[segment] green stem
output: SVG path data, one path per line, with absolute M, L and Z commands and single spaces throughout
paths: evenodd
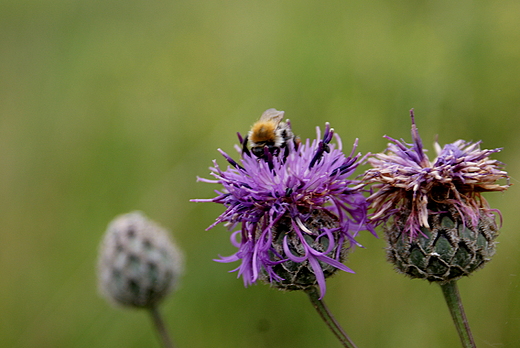
M 443 292 L 444 296 L 452 317 L 457 330 L 461 341 L 464 348 L 476 348 L 476 345 L 472 336 L 470 328 L 464 310 L 456 282 L 457 281 L 452 281 L 440 285 Z
M 306 290 L 306 292 L 312 304 L 319 314 L 322 319 L 327 325 L 344 347 L 351 348 L 356 348 L 356 346 L 351 340 L 330 312 L 324 302 L 320 298 L 319 292 L 316 287 L 311 287 L 310 289 Z
M 153 306 L 149 308 L 153 323 L 159 336 L 164 348 L 173 348 L 175 347 L 166 328 L 165 324 L 159 311 L 157 307 L 158 306 Z

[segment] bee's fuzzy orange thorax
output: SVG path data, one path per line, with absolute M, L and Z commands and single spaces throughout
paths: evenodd
M 255 143 L 268 142 L 275 142 L 275 131 L 278 125 L 274 122 L 256 122 L 251 129 L 249 137 L 251 141 Z

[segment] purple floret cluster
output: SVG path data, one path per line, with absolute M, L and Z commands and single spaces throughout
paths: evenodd
M 367 218 L 368 204 L 364 195 L 363 182 L 350 178 L 361 161 L 361 154 L 355 154 L 357 139 L 350 155 L 344 156 L 340 137 L 326 124 L 323 139 L 317 127 L 317 138 L 311 142 L 308 138 L 302 144 L 291 142 L 281 151 L 275 155 L 266 152 L 266 158 L 260 159 L 236 147 L 240 157 L 238 161 L 219 149 L 229 164 L 224 170 L 215 161 L 211 171 L 214 180 L 198 178 L 199 181 L 223 185 L 215 198 L 193 200 L 197 202 L 211 202 L 223 204 L 226 209 L 208 229 L 223 222 L 231 232 L 231 243 L 239 249 L 235 254 L 215 260 L 221 262 L 242 262 L 236 270 L 246 286 L 256 282 L 260 278 L 267 278 L 271 283 L 284 280 L 274 270 L 275 266 L 289 260 L 297 263 L 308 262 L 315 276 L 322 297 L 325 293 L 325 279 L 320 262 L 347 272 L 353 271 L 342 263 L 341 252 L 344 244 L 351 246 L 358 245 L 354 238 L 362 229 L 375 233 Z M 277 242 L 273 231 L 282 218 L 290 219 L 292 226 L 290 230 L 296 234 L 302 247 L 297 253 L 289 247 L 288 236 L 283 237 L 282 248 L 275 248 L 273 244 Z M 314 230 L 309 230 L 307 221 L 319 211 L 332 215 L 337 222 L 333 228 L 325 227 Z M 309 236 L 328 241 L 325 250 L 316 250 L 308 240 Z

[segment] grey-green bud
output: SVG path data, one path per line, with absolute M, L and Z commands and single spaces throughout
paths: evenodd
M 472 227 L 469 217 L 463 216 L 453 206 L 437 205 L 437 213 L 429 215 L 428 222 L 431 228 L 421 227 L 421 233 L 413 240 L 403 233 L 406 216 L 396 220 L 396 223 L 385 226 L 385 234 L 388 242 L 387 253 L 389 261 L 394 264 L 397 271 L 413 278 L 421 278 L 437 282 L 444 283 L 467 276 L 485 265 L 491 258 L 495 251 L 495 240 L 498 235 L 498 229 L 493 217 L 481 212 L 478 226 Z
M 122 305 L 140 308 L 151 307 L 159 303 L 175 286 L 182 271 L 182 254 L 175 244 L 170 239 L 166 230 L 154 222 L 150 220 L 141 212 L 132 212 L 115 218 L 109 225 L 100 248 L 98 267 L 98 277 L 100 292 L 111 302 Z

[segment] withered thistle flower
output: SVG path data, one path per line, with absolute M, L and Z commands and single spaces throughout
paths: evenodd
M 208 229 L 222 222 L 232 231 L 231 243 L 239 249 L 235 254 L 215 260 L 219 262 L 242 262 L 236 270 L 243 279 L 245 287 L 260 279 L 284 290 L 305 290 L 318 285 L 323 298 L 326 289 L 325 280 L 339 269 L 348 272 L 353 271 L 343 264 L 348 248 L 357 244 L 354 238 L 360 230 L 373 230 L 367 223 L 367 202 L 363 195 L 362 182 L 348 178 L 359 164 L 360 154 L 354 155 L 357 139 L 351 154 L 347 157 L 343 154 L 341 141 L 327 123 L 322 139 L 317 128 L 317 139 L 300 144 L 288 141 L 280 151 L 265 151 L 261 158 L 236 145 L 237 150 L 242 156 L 238 162 L 219 149 L 230 165 L 224 170 L 216 163 L 210 168 L 215 180 L 198 178 L 198 181 L 223 185 L 216 198 L 192 200 L 198 202 L 212 202 L 222 204 L 227 208 Z M 239 143 L 245 143 L 239 133 Z M 336 144 L 330 144 L 335 135 Z
M 375 223 L 385 223 L 385 235 L 388 242 L 387 253 L 389 261 L 394 264 L 397 270 L 414 278 L 422 278 L 443 283 L 468 275 L 489 261 L 495 250 L 495 239 L 499 233 L 495 220 L 495 214 L 501 215 L 498 210 L 490 209 L 481 192 L 504 191 L 509 185 L 500 185 L 496 182 L 501 179 L 508 179 L 507 173 L 502 170 L 502 163 L 488 158 L 492 154 L 498 152 L 502 149 L 481 150 L 480 142 L 469 142 L 458 140 L 441 148 L 436 141 L 434 146 L 438 156 L 431 162 L 424 150 L 414 119 L 412 109 L 412 145 L 386 136 L 391 142 L 385 152 L 377 154 L 367 160 L 374 167 L 365 173 L 364 178 L 367 183 L 373 183 L 373 193 L 368 199 L 375 212 L 371 218 Z

